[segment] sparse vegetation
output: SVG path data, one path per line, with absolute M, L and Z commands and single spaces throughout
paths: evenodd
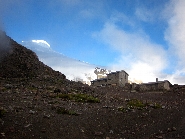
M 121 107 L 118 107 L 118 111 L 127 112 L 128 111 L 126 107 L 125 109 L 122 105 Z
M 68 109 L 61 107 L 63 108 L 58 108 L 57 111 L 58 114 L 64 114 L 73 115 L 77 115 L 75 116 L 80 115 L 78 114 L 74 111 L 70 110 L 66 110 Z
M 6 110 L 5 109 L 0 107 L 0 118 L 2 118 L 6 112 Z
M 132 108 L 143 108 L 147 106 L 148 104 L 149 103 L 144 103 L 140 100 L 136 99 L 132 99 L 127 102 L 127 107 Z
M 94 97 L 90 95 L 84 94 L 58 94 L 57 98 L 58 97 L 66 100 L 73 100 L 77 102 L 83 102 L 94 103 L 98 103 L 101 101 L 99 99 Z
M 144 103 L 143 101 L 136 99 L 129 99 L 131 100 L 126 100 L 127 104 L 126 102 L 126 107 L 120 106 L 122 107 L 118 107 L 118 111 L 127 112 L 128 110 L 135 109 L 141 110 L 144 109 L 148 109 L 146 108 L 150 107 L 155 109 L 163 107 L 159 104 L 157 103 L 150 103 L 146 102 Z
M 3 87 L 1 88 L 0 89 L 3 93 L 4 92 L 8 90 L 7 88 Z
M 160 104 L 156 103 L 154 103 L 151 107 L 155 109 L 162 108 L 162 106 Z

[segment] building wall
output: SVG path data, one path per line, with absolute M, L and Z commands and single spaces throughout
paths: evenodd
M 109 85 L 114 84 L 118 85 L 119 84 L 118 79 L 119 81 L 119 74 L 116 72 L 112 73 L 111 73 L 107 75 L 107 84 Z
M 158 90 L 158 84 L 154 83 L 155 84 L 143 84 L 139 85 L 139 90 L 142 91 L 154 91 Z
M 119 81 L 118 79 L 119 83 L 119 86 L 123 86 L 121 87 L 125 86 L 126 83 L 128 83 L 128 74 L 124 71 L 123 70 L 119 72 Z
M 115 84 L 119 86 L 123 86 L 121 87 L 125 86 L 126 83 L 128 83 L 128 75 L 125 71 L 121 70 L 123 71 L 115 72 L 111 73 L 107 75 L 107 83 L 110 84 Z
M 170 90 L 170 83 L 168 81 L 164 81 L 164 87 L 166 90 Z
M 113 72 L 109 74 L 107 74 L 107 78 L 103 80 L 100 79 L 92 81 L 92 84 L 90 85 L 95 86 L 99 86 L 103 84 L 103 85 L 107 84 L 105 85 L 117 85 L 122 87 L 125 86 L 126 83 L 128 83 L 128 74 L 123 70 L 121 71 Z
M 158 82 L 150 83 L 141 84 L 136 87 L 138 91 L 157 91 L 166 90 L 170 90 L 170 83 L 167 81 L 162 81 Z

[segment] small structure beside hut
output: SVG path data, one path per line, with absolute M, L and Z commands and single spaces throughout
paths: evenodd
M 108 76 L 106 78 L 102 78 L 91 81 L 91 85 L 94 86 L 101 86 L 114 85 L 122 87 L 125 86 L 126 83 L 128 83 L 128 75 L 129 77 L 128 73 L 127 73 L 123 70 L 120 71 L 112 72 L 106 75 Z

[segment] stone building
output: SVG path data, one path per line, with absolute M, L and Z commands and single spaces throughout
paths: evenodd
M 112 85 L 121 86 L 121 87 L 125 86 L 126 83 L 128 83 L 128 75 L 129 77 L 128 73 L 127 73 L 123 70 L 120 71 L 112 72 L 106 75 L 108 76 L 105 78 L 98 79 L 91 81 L 91 85 L 94 86 L 101 86 Z
M 156 82 L 143 83 L 136 86 L 135 89 L 139 91 L 159 91 L 170 90 L 170 87 L 172 87 L 172 84 L 167 80 L 162 81 L 158 81 L 158 78 L 156 78 Z

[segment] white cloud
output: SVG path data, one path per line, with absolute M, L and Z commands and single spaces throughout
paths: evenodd
M 175 70 L 173 75 L 169 75 L 169 79 L 170 78 L 176 82 L 181 84 L 185 84 L 185 15 L 185 1 L 183 0 L 171 0 L 169 4 L 167 5 L 165 10 L 165 14 L 168 24 L 168 26 L 165 33 L 165 39 L 168 41 L 171 54 L 177 59 L 179 60 L 176 62 L 176 70 Z
M 166 74 L 166 78 L 170 80 L 172 83 L 184 85 L 185 83 L 185 69 L 181 69 L 179 70 L 177 69 L 173 74 L 167 75 Z
M 166 31 L 165 36 L 166 39 L 169 43 L 172 49 L 176 49 L 174 50 L 178 53 L 176 53 L 180 59 L 183 64 L 185 63 L 185 15 L 185 1 L 183 0 L 172 0 L 171 3 L 171 12 L 168 14 L 173 15 L 169 18 L 168 23 L 168 27 Z
M 185 60 L 185 15 L 185 1 L 183 0 L 171 0 L 166 7 L 164 11 L 168 26 L 165 33 L 165 39 L 168 41 L 169 45 L 169 51 L 171 55 L 175 57 L 178 61 L 176 61 L 176 69 L 173 74 L 174 75 L 168 75 L 168 79 L 169 77 L 173 82 L 181 84 L 185 84 L 185 64 L 184 66 Z
M 143 8 L 137 8 L 135 12 L 136 16 L 141 20 L 145 22 L 152 21 L 153 21 L 153 12 L 149 10 L 145 9 L 147 8 L 141 7 Z
M 159 25 L 159 21 L 163 21 L 164 13 L 165 5 L 169 3 L 169 1 L 163 0 L 162 0 L 159 2 L 154 0 L 151 0 L 143 2 L 138 2 L 138 4 L 135 10 L 135 15 L 137 18 L 138 19 L 145 22 L 152 23 L 158 23 Z
M 102 20 L 106 18 L 106 16 L 107 10 L 106 12 L 105 8 L 108 5 L 104 3 L 107 1 L 101 0 L 102 1 L 98 0 L 89 1 L 85 0 L 58 0 L 57 0 L 54 4 L 52 0 L 51 4 L 49 4 L 52 10 L 56 11 L 57 9 L 57 15 L 61 16 L 65 14 L 68 14 L 68 17 L 70 14 L 70 20 L 76 20 L 72 22 L 77 22 L 81 23 L 83 19 L 83 21 L 94 19 L 97 19 Z
M 44 47 L 45 47 L 48 48 L 46 47 L 50 48 L 50 44 L 44 40 L 32 40 L 32 42 L 36 43 L 41 46 Z

